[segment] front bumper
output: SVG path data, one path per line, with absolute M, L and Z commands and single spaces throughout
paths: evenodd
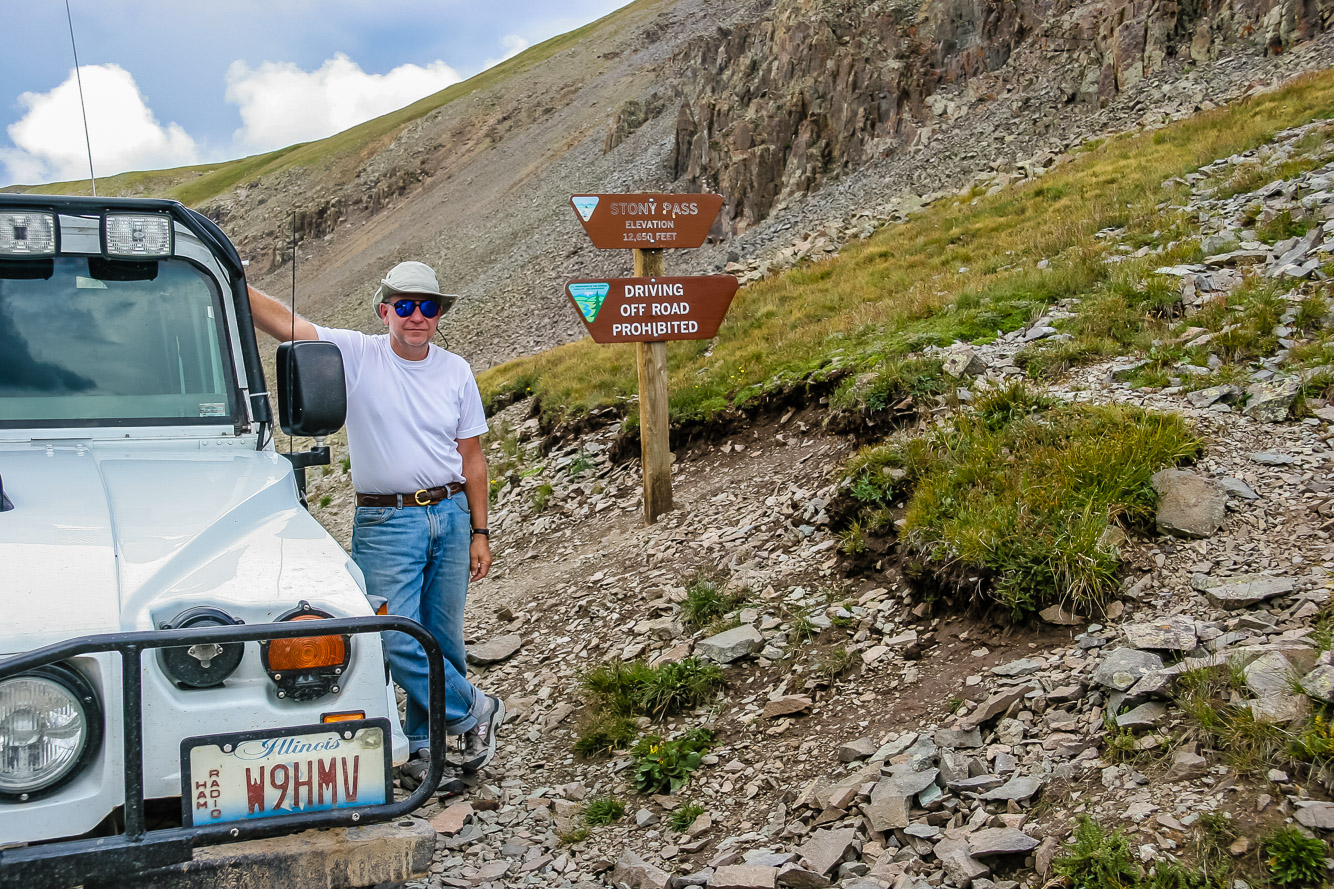
M 60 889 L 94 881 L 125 877 L 145 870 L 191 861 L 195 847 L 235 841 L 280 836 L 314 828 L 349 827 L 383 822 L 408 815 L 428 799 L 443 773 L 443 744 L 430 744 L 434 756 L 426 781 L 402 802 L 276 815 L 249 821 L 236 821 L 148 831 L 145 820 L 142 661 L 146 650 L 211 642 L 221 643 L 293 638 L 311 635 L 310 623 L 279 623 L 133 632 L 80 637 L 0 661 L 0 681 L 39 666 L 106 652 L 119 659 L 121 730 L 121 759 L 123 763 L 123 831 L 119 836 L 65 840 L 0 851 L 0 885 L 21 885 L 28 889 Z M 405 632 L 424 646 L 429 666 L 430 698 L 429 732 L 433 739 L 444 737 L 444 667 L 438 642 L 418 623 L 392 615 L 321 620 L 321 634 Z
M 404 818 L 385 824 L 340 829 L 302 832 L 288 837 L 242 842 L 198 849 L 191 860 L 118 878 L 90 881 L 84 889 L 197 889 L 345 889 L 401 883 L 428 874 L 436 844 L 436 831 L 418 818 Z

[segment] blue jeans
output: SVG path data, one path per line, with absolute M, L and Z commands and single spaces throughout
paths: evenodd
M 463 630 L 465 601 L 470 575 L 470 517 L 465 497 L 459 495 L 430 506 L 384 507 L 356 507 L 351 555 L 364 574 L 368 593 L 387 598 L 389 612 L 419 622 L 437 639 L 443 653 L 446 684 L 446 732 L 458 735 L 475 726 L 486 699 L 467 681 Z M 407 693 L 405 731 L 412 753 L 428 746 L 428 671 L 426 655 L 418 643 L 402 632 L 383 633 L 393 679 Z

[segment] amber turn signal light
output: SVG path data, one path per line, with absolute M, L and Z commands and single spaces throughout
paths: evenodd
M 276 686 L 276 697 L 305 703 L 314 701 L 328 694 L 337 694 L 341 691 L 343 674 L 349 660 L 351 641 L 350 635 L 326 634 L 288 638 L 260 640 L 261 657 L 265 671 Z M 302 601 L 297 608 L 278 618 L 278 622 L 329 619 L 333 616 Z
M 349 712 L 330 713 L 322 714 L 321 719 L 321 723 L 333 723 L 360 720 L 365 719 L 365 715 L 364 711 L 347 711 Z
M 340 666 L 346 661 L 346 643 L 344 637 L 337 635 L 314 636 L 272 640 L 268 647 L 268 670 L 273 671 L 300 671 Z M 322 619 L 323 615 L 301 614 L 290 618 L 294 621 Z

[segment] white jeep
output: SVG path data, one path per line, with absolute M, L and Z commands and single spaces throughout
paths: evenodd
M 146 878 L 155 885 L 204 866 L 196 848 L 322 827 L 346 850 L 363 824 L 400 818 L 423 802 L 434 782 L 395 804 L 391 772 L 407 756 L 379 631 L 410 632 L 432 653 L 433 695 L 444 695 L 438 648 L 416 623 L 375 614 L 355 564 L 303 507 L 304 467 L 329 462 L 326 448 L 290 455 L 274 453 L 272 416 L 246 295 L 243 264 L 222 232 L 206 218 L 170 201 L 0 195 L 0 885 L 67 886 Z M 299 435 L 324 436 L 342 425 L 345 408 L 341 359 L 329 343 L 280 346 L 282 427 Z M 406 829 L 398 846 L 376 834 L 377 852 L 351 866 L 324 848 L 313 884 L 372 883 L 406 879 L 429 864 L 434 833 Z M 295 874 L 289 860 L 282 871 L 285 886 Z

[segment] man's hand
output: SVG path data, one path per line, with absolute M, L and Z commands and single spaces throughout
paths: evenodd
M 470 547 L 471 580 L 476 581 L 486 577 L 492 561 L 488 536 L 479 534 L 473 535 Z
M 479 534 L 473 535 L 470 547 L 471 580 L 475 581 L 484 578 L 488 573 L 492 560 L 488 536 Z

